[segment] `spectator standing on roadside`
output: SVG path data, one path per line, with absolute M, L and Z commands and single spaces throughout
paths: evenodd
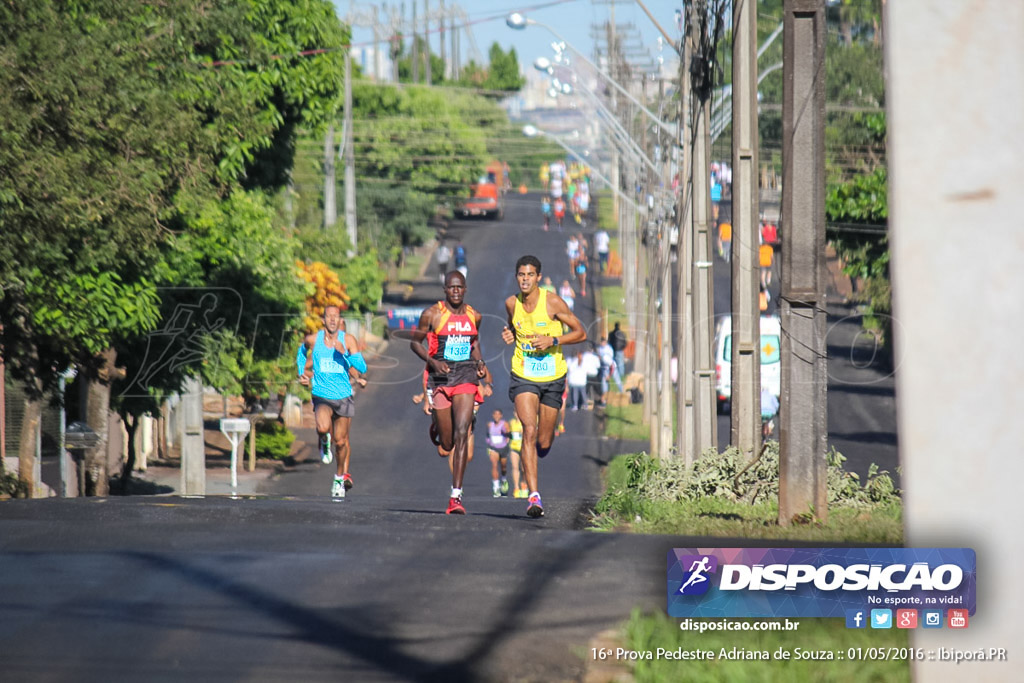
M 607 338 L 601 340 L 596 352 L 601 362 L 601 381 L 602 403 L 606 402 L 608 393 L 610 388 L 609 382 L 609 378 L 614 379 L 620 393 L 623 391 L 623 387 L 622 380 L 615 362 L 614 352 Z
M 599 264 L 599 273 L 604 274 L 607 270 L 610 248 L 610 237 L 607 232 L 602 227 L 594 236 L 594 247 L 598 257 Z
M 625 332 L 620 329 L 620 322 L 615 322 L 613 331 L 608 335 L 609 343 L 614 353 L 614 362 L 618 369 L 619 375 L 623 377 L 626 375 L 625 352 L 628 342 Z
M 587 371 L 582 351 L 578 351 L 575 356 L 571 357 L 566 361 L 567 367 L 567 373 L 566 377 L 569 390 L 569 403 L 571 412 L 575 412 L 586 407 Z
M 601 362 L 599 357 L 592 348 L 587 348 L 583 353 L 583 362 L 587 377 L 586 385 L 588 398 L 586 408 L 591 410 L 594 405 L 603 405 L 602 398 L 600 392 L 600 378 Z

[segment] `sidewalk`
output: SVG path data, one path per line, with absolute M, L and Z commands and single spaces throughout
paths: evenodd
M 226 495 L 246 495 L 261 494 L 260 487 L 273 473 L 274 469 L 263 469 L 258 467 L 255 472 L 246 471 L 240 461 L 237 476 L 237 489 L 232 491 L 230 466 L 211 467 L 208 462 L 206 473 L 206 496 Z M 148 483 L 152 489 L 151 495 L 180 495 L 181 479 L 181 471 L 179 467 L 163 465 L 149 466 L 145 472 L 136 472 L 133 478 L 135 486 L 144 486 Z

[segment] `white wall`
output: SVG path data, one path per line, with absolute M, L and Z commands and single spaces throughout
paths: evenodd
M 904 467 L 907 543 L 911 546 L 964 546 L 976 549 L 978 566 L 978 608 L 966 631 L 915 631 L 913 645 L 930 650 L 941 646 L 961 650 L 1006 647 L 1012 660 L 1007 663 L 916 663 L 914 670 L 917 681 L 1021 681 L 1020 662 L 1024 652 L 1024 598 L 1022 533 L 1024 486 L 1024 161 L 1024 2 L 992 0 L 894 0 L 887 3 L 887 39 L 890 166 L 890 209 L 900 449 Z

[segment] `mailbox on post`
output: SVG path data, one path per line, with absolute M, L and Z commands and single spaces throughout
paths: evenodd
M 84 422 L 76 421 L 67 425 L 64 436 L 65 448 L 72 452 L 77 472 L 78 491 L 77 496 L 85 496 L 85 483 L 84 451 L 96 447 L 100 442 L 100 436 Z
M 220 430 L 230 442 L 232 448 L 231 457 L 231 477 L 232 493 L 237 495 L 237 469 L 238 447 L 245 435 L 249 433 L 251 426 L 249 420 L 242 418 L 225 418 L 220 420 Z

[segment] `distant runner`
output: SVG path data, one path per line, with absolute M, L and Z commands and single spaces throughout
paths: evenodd
M 544 514 L 538 483 L 538 459 L 546 456 L 553 443 L 559 410 L 562 406 L 567 367 L 562 352 L 562 345 L 582 342 L 587 338 L 583 326 L 560 297 L 539 287 L 541 279 L 541 263 L 535 256 L 525 255 L 517 261 L 515 270 L 519 293 L 506 299 L 507 326 L 501 333 L 506 344 L 515 344 L 512 360 L 509 396 L 515 406 L 515 412 L 523 424 L 523 443 L 521 457 L 529 491 L 527 515 L 536 519 Z M 571 330 L 565 334 L 563 326 Z

